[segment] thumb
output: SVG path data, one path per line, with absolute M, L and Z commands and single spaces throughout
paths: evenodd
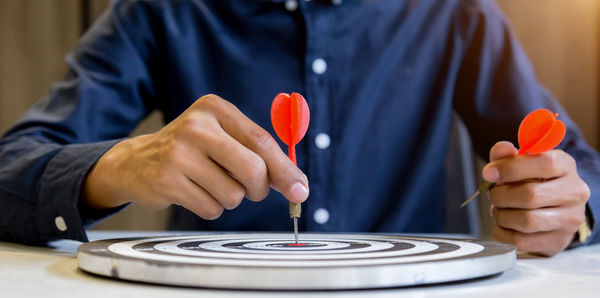
M 517 156 L 518 154 L 518 150 L 511 142 L 505 141 L 499 141 L 501 142 L 498 142 L 490 149 L 490 153 L 489 157 L 490 161 L 492 161 L 509 157 Z
M 493 165 L 493 161 L 505 158 L 513 157 L 518 155 L 518 150 L 511 142 L 505 141 L 500 141 L 495 144 L 490 150 L 490 161 L 482 170 L 482 175 L 485 180 L 495 182 L 499 177 L 499 172 L 497 167 Z

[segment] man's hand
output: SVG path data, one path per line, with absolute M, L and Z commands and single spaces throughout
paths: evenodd
M 491 203 L 491 211 L 495 224 L 492 234 L 496 240 L 514 245 L 520 250 L 550 256 L 560 252 L 565 249 L 572 240 L 578 227 L 585 219 L 585 207 L 590 195 L 590 190 L 586 184 L 578 175 L 575 160 L 568 154 L 560 150 L 555 150 L 535 155 L 517 155 L 518 150 L 509 142 L 498 142 L 490 151 L 490 163 L 483 168 L 483 177 L 488 181 L 497 183 L 489 192 Z
M 181 205 L 204 219 L 217 219 L 225 209 L 232 209 L 238 206 L 245 197 L 253 201 L 260 201 L 266 197 L 271 186 L 280 192 L 290 201 L 300 203 L 308 198 L 308 182 L 306 176 L 293 164 L 267 132 L 244 115 L 232 104 L 214 95 L 207 95 L 198 100 L 177 118 L 156 133 L 140 136 L 120 142 L 103 155 L 89 174 L 84 184 L 83 199 L 87 206 L 98 209 L 118 206 L 133 201 L 154 209 L 165 208 L 171 204 Z

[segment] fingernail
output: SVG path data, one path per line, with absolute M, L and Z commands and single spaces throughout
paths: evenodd
M 309 192 L 307 188 L 301 183 L 300 182 L 296 182 L 290 189 L 290 193 L 294 200 L 298 202 L 302 202 L 306 200 L 309 194 Z
M 498 181 L 499 177 L 499 172 L 497 167 L 491 166 L 485 166 L 482 173 L 484 179 L 488 181 L 493 182 Z

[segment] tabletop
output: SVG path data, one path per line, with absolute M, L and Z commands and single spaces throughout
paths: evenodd
M 5 297 L 63 297 L 67 295 L 75 297 L 138 297 L 150 298 L 155 297 L 252 297 L 280 297 L 284 295 L 288 297 L 350 297 L 367 296 L 371 298 L 404 295 L 411 297 L 521 297 L 565 297 L 574 295 L 578 297 L 598 297 L 600 293 L 600 245 L 593 245 L 569 250 L 549 258 L 540 257 L 519 253 L 517 263 L 515 267 L 499 275 L 468 281 L 408 288 L 399 288 L 368 290 L 336 291 L 248 291 L 173 287 L 123 281 L 91 275 L 78 268 L 76 257 L 77 247 L 82 243 L 66 240 L 51 242 L 50 247 L 36 247 L 4 242 L 0 242 L 0 296 Z M 102 231 L 88 231 L 89 240 L 129 237 L 174 235 L 174 232 Z

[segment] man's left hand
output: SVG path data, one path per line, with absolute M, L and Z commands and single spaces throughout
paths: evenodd
M 495 223 L 492 234 L 494 238 L 498 241 L 515 245 L 518 250 L 550 256 L 559 253 L 570 244 L 579 226 L 585 219 L 586 203 L 591 195 L 587 184 L 578 176 L 575 160 L 568 154 L 561 150 L 553 150 L 542 154 L 528 155 L 517 155 L 518 150 L 509 142 L 498 142 L 490 149 L 490 162 L 483 169 L 483 178 L 496 184 L 489 192 L 491 203 L 490 211 Z

